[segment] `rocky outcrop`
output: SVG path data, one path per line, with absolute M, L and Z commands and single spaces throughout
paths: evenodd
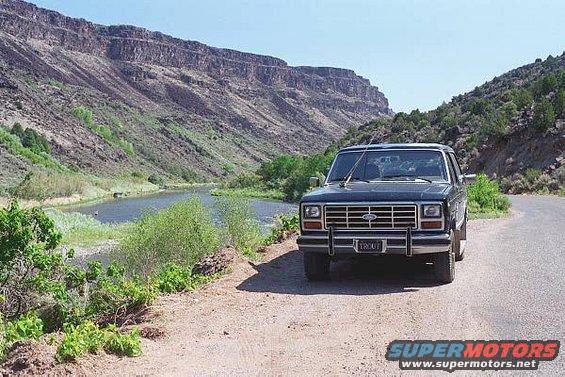
M 198 42 L 183 40 L 134 26 L 102 26 L 80 19 L 73 19 L 52 11 L 48 11 L 22 1 L 4 1 L 0 13 L 0 30 L 22 39 L 38 39 L 54 47 L 105 57 L 113 60 L 151 64 L 162 66 L 195 69 L 216 78 L 235 77 L 250 81 L 257 81 L 265 85 L 281 85 L 302 90 L 306 89 L 322 92 L 332 90 L 365 101 L 373 102 L 379 105 L 383 113 L 389 112 L 387 99 L 367 80 L 357 75 L 351 70 L 327 67 L 290 67 L 281 59 L 226 49 L 214 48 Z
M 346 69 L 323 67 L 293 67 L 278 58 L 212 47 L 195 41 L 188 41 L 133 26 L 105 26 L 65 16 L 19 0 L 0 0 L 0 103 L 0 123 L 7 127 L 18 122 L 47 136 L 56 158 L 65 163 L 96 174 L 140 168 L 174 175 L 188 171 L 202 177 L 224 174 L 235 169 L 248 168 L 279 153 L 309 153 L 322 150 L 349 129 L 376 117 L 392 115 L 386 97 L 367 80 Z M 133 144 L 134 154 L 125 155 L 116 144 L 102 138 L 72 116 L 72 109 L 81 105 L 92 110 L 95 123 L 109 128 L 116 137 Z

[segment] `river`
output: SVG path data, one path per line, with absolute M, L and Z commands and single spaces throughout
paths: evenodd
M 195 196 L 199 197 L 205 205 L 211 209 L 215 217 L 215 207 L 214 209 L 215 198 L 209 194 L 210 187 L 203 186 L 185 190 L 168 190 L 142 196 L 117 198 L 85 204 L 67 206 L 61 209 L 64 212 L 78 212 L 87 215 L 92 216 L 103 223 L 117 223 L 132 222 L 141 217 L 144 213 L 156 211 L 166 208 L 176 202 L 188 199 Z M 298 206 L 295 204 L 272 200 L 256 199 L 251 199 L 251 205 L 255 212 L 258 220 L 263 227 L 271 225 L 275 216 L 283 214 L 292 214 L 296 213 Z

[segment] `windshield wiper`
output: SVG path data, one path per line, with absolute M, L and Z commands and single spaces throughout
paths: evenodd
M 348 181 L 358 181 L 368 183 L 372 182 L 371 181 L 364 179 L 352 177 L 348 179 L 350 180 Z M 343 177 L 341 178 L 337 178 L 330 181 L 330 183 L 334 183 L 338 181 L 340 181 L 341 184 L 347 177 Z
M 394 175 L 389 175 L 381 177 L 382 179 L 393 178 L 410 178 L 423 180 L 430 183 L 433 183 L 433 181 L 428 179 L 417 176 L 411 175 L 401 174 L 398 174 Z

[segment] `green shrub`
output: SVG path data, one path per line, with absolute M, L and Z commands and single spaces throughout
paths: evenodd
M 90 295 L 88 305 L 86 309 L 86 315 L 90 318 L 101 318 L 102 322 L 115 322 L 131 312 L 134 312 L 152 303 L 158 294 L 156 288 L 149 280 L 137 278 L 127 279 L 124 275 L 125 268 L 113 261 L 108 268 L 107 273 L 99 278 L 99 279 L 90 289 Z
M 560 89 L 554 98 L 554 102 L 553 106 L 555 113 L 556 117 L 561 118 L 563 118 L 565 114 L 565 89 Z
M 141 345 L 140 338 L 141 340 L 139 329 L 135 328 L 129 333 L 119 333 L 114 325 L 110 325 L 106 331 L 106 337 L 105 339 L 104 348 L 107 352 L 121 356 L 135 357 L 141 355 Z
M 140 337 L 138 329 L 134 329 L 130 333 L 123 334 L 119 332 L 115 326 L 109 326 L 105 329 L 101 329 L 97 325 L 90 321 L 86 321 L 76 326 L 70 325 L 65 325 L 63 339 L 57 350 L 56 359 L 60 362 L 76 361 L 75 360 L 87 353 L 97 353 L 102 347 L 108 352 L 123 356 L 137 356 L 141 354 Z
M 513 175 L 511 179 L 502 179 L 502 188 L 507 192 L 512 194 L 531 193 L 544 194 L 559 193 L 560 187 L 558 172 L 554 177 L 542 172 L 541 170 L 533 168 L 528 168 L 524 175 L 518 174 Z
M 510 202 L 507 196 L 502 194 L 500 191 L 498 183 L 489 179 L 485 174 L 479 174 L 475 182 L 467 186 L 468 202 L 470 212 L 494 212 L 507 213 L 510 207 Z
M 53 289 L 50 281 L 61 271 L 63 256 L 55 251 L 61 239 L 61 234 L 55 230 L 53 221 L 40 209 L 21 209 L 16 201 L 13 201 L 8 208 L 0 208 L 0 296 L 4 298 L 0 302 L 0 312 L 9 318 L 18 316 L 37 306 L 40 295 L 49 292 Z
M 223 187 L 230 188 L 263 188 L 264 186 L 260 176 L 254 173 L 248 172 L 243 172 L 238 174 L 230 180 L 223 185 Z
M 533 168 L 528 168 L 525 173 L 525 179 L 530 183 L 532 183 L 539 179 L 541 175 L 541 170 Z
M 191 270 L 185 267 L 181 267 L 175 264 L 170 263 L 163 268 L 156 276 L 157 286 L 160 292 L 169 293 L 179 292 L 185 290 L 189 286 L 191 278 Z
M 90 127 L 93 125 L 93 114 L 91 110 L 83 106 L 80 106 L 73 109 L 73 115 L 84 124 Z
M 550 101 L 543 97 L 540 102 L 536 103 L 534 107 L 533 122 L 534 126 L 539 130 L 544 131 L 554 126 L 556 119 L 553 107 Z
M 163 293 L 172 293 L 186 291 L 190 291 L 196 289 L 202 285 L 211 281 L 220 274 L 207 275 L 193 274 L 190 268 L 184 267 L 171 263 L 170 263 L 161 270 L 157 275 L 152 278 L 158 290 Z
M 281 215 L 276 218 L 275 223 L 273 227 L 271 227 L 270 233 L 264 240 L 264 245 L 270 245 L 274 243 L 280 242 L 286 238 L 290 234 L 299 232 L 300 228 L 299 214 L 293 215 Z
M 213 221 L 209 211 L 198 198 L 193 198 L 187 201 L 179 202 L 166 209 L 155 214 L 149 214 L 145 216 L 128 229 L 118 248 L 117 255 L 132 272 L 139 273 L 145 276 L 160 270 L 166 265 L 171 262 L 191 268 L 201 258 L 214 252 L 221 246 L 221 240 L 218 230 Z
M 165 180 L 160 176 L 156 174 L 151 174 L 150 176 L 149 174 L 148 181 L 151 183 L 160 187 L 163 187 L 165 184 Z
M 93 119 L 93 114 L 91 110 L 83 106 L 80 106 L 73 109 L 73 115 L 97 135 L 104 139 L 108 144 L 113 145 L 123 150 L 127 155 L 131 156 L 135 154 L 133 144 L 115 134 L 109 126 L 103 125 L 95 125 Z M 119 119 L 113 118 L 112 121 L 117 127 L 121 128 L 123 127 Z
M 260 225 L 256 219 L 256 215 L 248 199 L 237 197 L 218 197 L 216 200 L 216 205 L 219 211 L 221 222 L 229 238 L 230 243 L 239 251 L 245 255 L 253 258 L 257 257 L 256 253 L 261 246 L 262 242 L 262 237 Z
M 19 340 L 34 339 L 36 340 L 43 335 L 43 321 L 39 318 L 35 312 L 29 312 L 19 317 L 17 320 L 11 322 L 7 322 L 5 326 L 5 334 L 6 343 L 9 344 Z
M 0 312 L 0 363 L 1 363 L 6 353 L 15 341 L 32 339 L 36 340 L 43 335 L 43 321 L 33 312 L 28 312 L 17 319 L 13 321 L 4 323 L 2 314 Z
M 0 144 L 2 144 L 13 154 L 21 156 L 33 164 L 36 164 L 47 168 L 51 168 L 59 170 L 65 170 L 65 168 L 57 161 L 47 153 L 43 152 L 44 151 L 33 150 L 22 145 L 22 143 L 19 137 L 14 135 L 7 131 L 4 127 L 0 126 Z
M 21 142 L 24 147 L 28 148 L 36 153 L 44 153 L 48 154 L 51 152 L 49 144 L 46 138 L 38 133 L 34 130 L 30 128 L 23 130 L 20 124 L 16 123 L 12 128 L 11 133 L 19 137 Z

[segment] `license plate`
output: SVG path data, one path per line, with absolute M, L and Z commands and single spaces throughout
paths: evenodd
M 354 239 L 354 247 L 357 252 L 362 253 L 383 253 L 383 240 L 371 239 Z

